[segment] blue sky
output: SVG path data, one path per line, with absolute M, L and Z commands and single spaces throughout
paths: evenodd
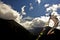
M 60 0 L 41 0 L 41 3 L 39 5 L 36 1 L 35 3 L 35 0 L 0 0 L 3 2 L 7 4 L 12 6 L 13 9 L 19 11 L 17 12 L 21 12 L 22 5 L 23 7 L 25 4 L 26 8 L 25 6 L 25 12 L 27 13 L 24 17 L 30 16 L 31 17 L 39 17 L 46 14 L 46 8 L 43 6 L 46 4 L 51 4 L 49 5 L 55 4 L 59 4 L 60 2 Z M 33 9 L 31 10 L 29 10 L 30 7 L 30 3 L 32 3 Z M 56 10 L 60 13 L 59 11 L 60 9 Z

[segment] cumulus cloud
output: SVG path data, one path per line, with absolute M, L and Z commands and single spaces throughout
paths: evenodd
M 36 1 L 39 5 L 41 2 L 41 0 L 35 0 L 35 3 Z
M 28 24 L 28 27 L 31 27 L 28 29 L 29 30 L 29 29 L 34 29 L 33 27 L 44 27 L 44 24 L 45 22 L 42 21 L 42 20 L 41 20 L 42 18 L 38 17 L 33 19 L 32 21 L 25 21 L 25 22 L 23 22 L 23 24 L 22 24 L 23 26 L 27 26 L 27 25 L 24 24 Z M 34 26 L 32 27 L 32 26 Z
M 46 12 L 49 12 L 47 13 L 51 12 L 51 15 L 55 14 L 53 15 L 57 15 L 58 18 L 60 14 L 56 11 L 59 9 L 60 9 L 60 4 L 53 4 L 53 5 L 48 7 L 47 9 L 46 7 Z
M 44 27 L 44 23 L 45 24 L 41 19 L 40 17 L 36 17 L 38 18 L 34 18 L 32 21 L 32 26 L 37 27 Z
M 2 2 L 0 2 L 0 18 L 11 20 L 15 20 L 16 22 L 20 22 L 20 15 L 16 10 L 12 9 L 10 5 L 5 4 Z
M 44 22 L 39 18 L 41 17 L 36 17 L 38 18 L 35 18 L 31 21 L 26 21 L 20 24 L 23 26 L 25 27 L 23 28 L 25 28 L 31 32 L 35 34 L 39 33 L 41 30 L 41 28 L 43 28 L 45 24 L 45 22 Z
M 24 26 L 24 28 L 27 28 L 25 29 L 30 30 L 32 26 L 30 24 L 33 22 L 31 21 L 27 21 L 20 23 L 22 26 Z
M 49 5 L 50 4 L 45 4 L 44 7 L 48 7 Z
M 47 11 L 49 15 L 49 11 L 50 12 L 52 16 L 53 14 L 58 16 L 57 17 L 60 15 L 57 11 L 59 8 L 60 10 L 60 4 L 53 4 L 53 5 L 48 7 L 47 9 L 46 7 L 46 13 Z
M 47 8 L 46 11 L 48 12 L 49 11 L 53 11 L 51 12 L 56 11 L 57 11 L 58 8 L 60 8 L 60 4 L 53 4 L 53 5 Z

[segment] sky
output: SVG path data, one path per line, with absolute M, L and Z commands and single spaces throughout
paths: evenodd
M 6 19 L 9 20 L 13 20 L 17 22 L 18 23 L 31 32 L 35 33 L 40 31 L 41 27 L 45 27 L 45 26 L 49 19 L 49 14 L 51 13 L 52 16 L 54 14 L 55 16 L 56 14 L 59 21 L 59 23 L 56 29 L 59 29 L 60 31 L 60 0 L 1 0 L 0 3 L 0 18 Z M 53 24 L 54 25 L 54 24 L 55 23 L 51 22 L 52 25 L 50 25 L 51 28 Z
M 23 16 L 26 17 L 28 16 L 33 17 L 39 17 L 46 14 L 46 8 L 44 6 L 45 4 L 49 4 L 50 7 L 52 4 L 59 4 L 60 2 L 60 0 L 0 0 L 7 4 L 11 5 L 13 9 L 18 10 L 16 11 L 21 12 L 21 8 L 24 6 L 26 6 L 24 9 L 27 14 Z M 32 7 L 32 8 L 31 9 L 31 7 Z M 59 10 L 60 10 L 60 9 L 59 8 Z M 60 13 L 60 12 L 59 11 L 59 13 Z

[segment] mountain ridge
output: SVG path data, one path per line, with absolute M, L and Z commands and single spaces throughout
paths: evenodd
M 16 22 L 12 20 L 5 20 L 5 19 L 2 19 L 0 18 L 0 35 L 4 36 L 2 38 L 6 37 L 7 40 L 7 37 L 10 37 L 9 39 L 12 39 L 13 37 L 16 37 L 14 38 L 15 40 L 18 37 L 18 39 L 22 39 L 22 40 L 25 39 L 25 40 L 35 40 L 35 38 L 36 36 L 31 33 L 27 30 L 25 28 Z M 10 36 L 11 36 L 11 37 Z
M 4 38 L 7 39 L 7 38 L 12 39 L 13 38 L 14 39 L 25 40 L 23 39 L 28 40 L 36 40 L 36 39 L 38 35 L 35 35 L 31 33 L 22 26 L 16 22 L 12 20 L 8 20 L 2 19 L 0 17 L 0 37 L 4 39 Z M 55 33 L 56 34 L 48 35 L 44 34 L 46 35 L 41 35 L 43 36 L 38 39 L 40 40 L 52 40 L 52 39 L 55 40 L 59 39 L 60 37 L 60 30 L 54 29 Z M 45 33 L 47 31 L 46 29 Z M 48 28 L 47 27 L 47 29 L 48 29 Z M 50 28 L 49 27 L 49 29 L 50 29 Z M 50 39 L 50 38 L 51 38 L 51 39 Z

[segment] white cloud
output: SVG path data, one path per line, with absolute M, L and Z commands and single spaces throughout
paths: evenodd
M 48 12 L 49 13 L 50 11 L 52 16 L 53 14 L 58 16 L 56 17 L 59 17 L 60 13 L 59 15 L 57 11 L 59 7 L 60 10 L 60 4 L 53 4 L 53 5 L 47 8 L 46 7 L 46 12 Z
M 49 11 L 53 11 L 51 12 L 56 11 L 57 11 L 57 8 L 60 8 L 60 4 L 53 4 L 53 5 L 47 8 L 46 11 L 48 12 Z
M 20 22 L 20 14 L 16 11 L 11 8 L 12 7 L 8 5 L 1 2 L 0 3 L 0 18 L 11 20 L 15 20 L 16 22 Z
M 26 15 L 25 8 L 27 6 L 23 5 L 25 6 L 22 6 L 21 11 L 22 15 Z
M 47 22 L 49 19 L 49 15 L 48 17 L 46 16 L 41 16 L 40 20 L 44 21 L 42 22 Z
M 44 27 L 44 25 L 43 24 L 46 23 L 41 20 L 42 18 L 38 17 L 33 19 L 32 21 L 25 21 L 25 22 L 23 22 L 23 24 L 22 24 L 23 26 L 28 26 L 24 24 L 27 24 L 30 25 L 28 27 L 30 27 L 30 29 L 32 28 L 32 29 L 34 29 L 33 27 L 36 27 L 37 26 L 37 27 Z M 40 25 L 41 23 L 42 25 Z M 32 27 L 33 26 L 33 27 Z
M 49 12 L 51 13 L 52 16 L 53 14 L 58 16 L 59 15 L 57 11 L 59 7 L 60 10 L 60 4 L 53 4 L 53 5 L 48 7 L 47 9 L 46 7 L 46 12 L 50 13 Z
M 24 26 L 24 28 L 25 28 L 31 32 L 35 33 L 35 34 L 39 32 L 37 30 L 41 31 L 40 30 L 40 28 L 43 28 L 45 24 L 46 23 L 41 20 L 40 20 L 39 16 L 38 18 L 35 18 L 31 21 L 26 21 L 20 24 Z M 39 28 L 39 29 L 38 30 L 38 28 Z
M 41 19 L 40 17 L 36 17 L 38 18 L 34 18 L 32 21 L 32 26 L 37 27 L 44 27 L 44 23 L 45 24 Z
M 45 27 L 45 22 L 47 22 L 48 20 L 48 17 L 44 16 L 45 17 L 39 17 L 35 18 L 31 21 L 26 21 L 20 24 L 22 25 L 28 30 L 31 32 L 33 32 L 37 30 L 41 30 L 37 28 L 41 28 Z M 31 30 L 33 31 L 30 31 Z M 47 21 L 46 21 L 46 20 L 47 20 Z
M 22 18 L 25 20 L 32 20 L 33 18 L 29 16 Z
M 31 6 L 30 9 L 31 11 L 33 8 L 33 6 Z
M 46 12 L 48 12 L 49 13 L 50 11 L 52 16 L 53 14 L 56 15 L 59 21 L 59 23 L 57 29 L 59 29 L 60 31 L 60 26 L 59 28 L 60 24 L 60 13 L 59 15 L 57 11 L 59 7 L 60 10 L 60 4 L 53 4 L 53 5 L 48 7 L 47 9 L 46 7 Z
M 35 0 L 39 5 L 41 2 L 41 0 Z
M 33 8 L 32 3 L 30 3 L 30 7 L 29 10 L 32 10 Z
M 23 28 L 27 28 L 25 29 L 30 30 L 32 26 L 30 24 L 33 22 L 31 21 L 26 21 L 22 23 L 19 23 L 23 26 L 25 27 Z
M 49 5 L 50 4 L 45 4 L 44 7 L 48 7 Z

